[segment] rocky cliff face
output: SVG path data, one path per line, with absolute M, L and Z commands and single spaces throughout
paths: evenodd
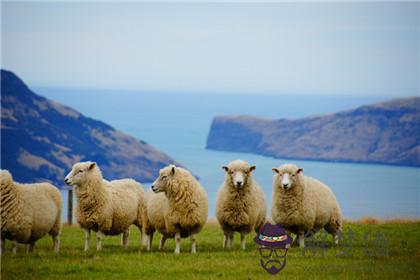
M 174 162 L 170 157 L 142 141 L 121 132 L 102 122 L 84 116 L 78 112 L 68 107 L 35 94 L 12 72 L 1 70 L 1 168 L 10 170 L 16 181 L 25 182 L 49 181 L 59 186 L 63 185 L 63 178 L 75 162 L 89 160 L 96 161 L 102 169 L 105 178 L 109 179 L 131 177 L 142 182 L 147 181 L 153 181 L 158 174 L 159 169 L 166 165 Z
M 286 119 L 272 120 L 264 119 L 248 116 L 219 116 L 214 119 L 207 140 L 207 148 L 218 150 L 255 153 L 280 158 L 316 160 L 351 162 L 380 163 L 387 164 L 413 166 L 420 166 L 420 97 L 413 97 L 360 107 L 356 109 L 323 116 L 319 116 L 290 120 Z

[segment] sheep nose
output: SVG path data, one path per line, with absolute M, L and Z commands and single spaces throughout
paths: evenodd
M 237 187 L 241 187 L 243 183 L 244 182 L 238 181 L 237 180 L 236 185 Z
M 285 190 L 286 188 L 287 190 L 288 184 L 282 184 L 282 185 Z
M 153 185 L 152 184 L 151 188 L 153 192 L 157 191 L 155 190 L 155 186 Z
M 65 177 L 64 182 L 68 184 L 69 182 L 68 178 L 66 178 Z

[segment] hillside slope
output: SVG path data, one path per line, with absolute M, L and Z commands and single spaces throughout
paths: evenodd
M 206 147 L 209 149 L 229 151 L 255 153 L 278 158 L 301 159 L 333 161 L 374 163 L 413 166 L 420 166 L 420 97 L 411 97 L 360 107 L 356 109 L 322 116 L 316 116 L 291 120 L 286 119 L 272 120 L 248 116 L 219 116 L 213 119 Z
M 31 91 L 16 75 L 9 71 L 1 70 L 1 168 L 10 170 L 16 180 L 21 182 L 50 181 L 59 186 L 63 184 L 63 178 L 75 162 L 89 160 L 96 161 L 102 169 L 105 178 L 110 179 L 126 177 L 131 177 L 142 182 L 153 181 L 158 174 L 159 169 L 175 161 L 168 156 L 144 142 L 123 133 L 102 122 L 84 116 L 80 113 L 66 106 L 40 96 Z

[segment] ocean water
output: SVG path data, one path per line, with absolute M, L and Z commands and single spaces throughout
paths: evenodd
M 35 92 L 69 106 L 90 117 L 101 120 L 124 132 L 143 140 L 167 153 L 199 177 L 209 196 L 209 216 L 214 218 L 216 193 L 224 178 L 224 173 L 221 166 L 235 159 L 242 159 L 258 166 L 253 176 L 263 188 L 266 194 L 268 210 L 270 206 L 273 173 L 270 169 L 287 162 L 292 162 L 303 168 L 306 175 L 318 178 L 330 186 L 337 197 L 345 217 L 353 219 L 365 216 L 373 216 L 383 218 L 408 217 L 420 217 L 420 168 L 381 165 L 289 160 L 276 159 L 252 154 L 214 151 L 205 149 L 206 140 L 212 120 L 215 115 L 232 114 L 247 114 L 270 118 L 297 118 L 313 115 L 330 113 L 390 99 L 386 97 L 346 97 L 314 95 L 302 96 L 284 95 L 286 96 L 260 95 L 139 92 L 125 91 L 36 88 Z M 65 203 L 67 202 L 67 192 L 63 191 Z M 142 182 L 147 189 L 151 182 Z

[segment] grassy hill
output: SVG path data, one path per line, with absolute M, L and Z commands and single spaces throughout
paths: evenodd
M 6 252 L 1 261 L 1 279 L 210 279 L 274 279 L 260 267 L 257 249 L 249 236 L 246 251 L 240 251 L 238 236 L 235 236 L 235 248 L 229 252 L 222 249 L 222 235 L 217 225 L 210 222 L 198 236 L 198 253 L 194 255 L 189 253 L 189 240 L 183 239 L 180 256 L 173 255 L 174 240 L 167 241 L 165 252 L 156 252 L 159 236 L 155 236 L 155 245 L 152 252 L 139 251 L 138 241 L 139 237 L 138 230 L 132 227 L 129 247 L 125 250 L 120 247 L 118 236 L 105 238 L 103 251 L 98 253 L 94 250 L 84 254 L 84 232 L 76 226 L 67 226 L 63 228 L 61 253 L 57 255 L 51 252 L 51 238 L 44 238 L 39 241 L 33 254 L 26 254 L 24 246 L 20 245 L 17 256 L 11 256 L 11 241 L 7 245 Z M 420 222 L 410 222 L 409 223 L 377 224 L 345 223 L 342 245 L 333 246 L 329 236 L 325 243 L 322 234 L 314 240 L 307 240 L 308 247 L 305 251 L 295 247 L 289 250 L 287 264 L 277 277 L 283 277 L 309 279 L 318 279 L 342 277 L 349 278 L 386 279 L 390 278 L 407 279 L 417 279 L 420 272 Z M 374 239 L 377 234 L 385 238 Z

